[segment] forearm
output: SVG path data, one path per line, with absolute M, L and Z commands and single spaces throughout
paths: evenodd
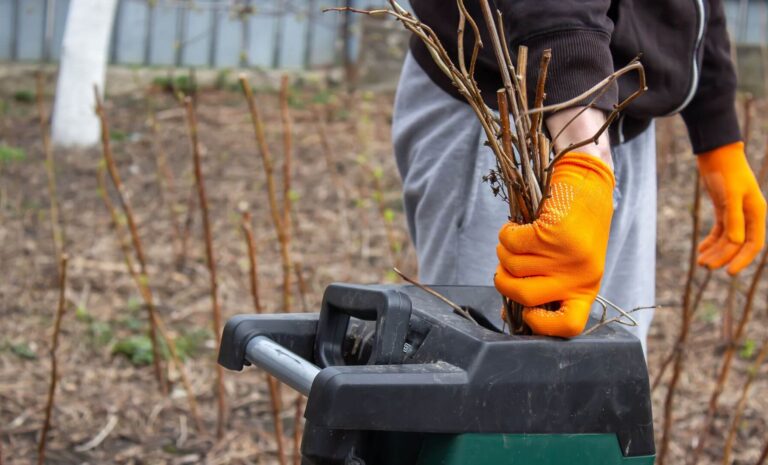
M 546 126 L 554 140 L 554 149 L 558 152 L 571 145 L 593 137 L 605 122 L 606 117 L 603 111 L 591 108 L 584 110 L 575 120 L 571 121 L 584 107 L 578 107 L 560 111 L 546 118 Z M 613 161 L 612 161 L 608 131 L 605 131 L 598 139 L 597 143 L 590 143 L 578 149 L 579 152 L 586 153 L 597 157 L 604 161 L 613 171 Z

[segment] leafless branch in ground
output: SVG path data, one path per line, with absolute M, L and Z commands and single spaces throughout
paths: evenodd
M 193 158 L 195 180 L 201 212 L 205 246 L 206 262 L 209 270 L 210 290 L 212 309 L 212 323 L 217 348 L 221 343 L 221 312 L 218 295 L 218 282 L 210 216 L 201 159 L 196 112 L 191 97 L 186 97 L 184 102 L 187 118 L 187 123 Z M 215 379 L 217 403 L 217 438 L 222 438 L 224 434 L 224 427 L 227 415 L 226 406 L 223 366 L 215 362 L 216 381 Z
M 729 284 L 728 291 L 721 321 L 721 331 L 722 343 L 726 345 L 732 343 L 733 333 L 734 312 L 737 300 L 736 296 L 740 287 L 740 276 L 736 275 L 731 277 Z M 743 133 L 744 149 L 748 159 L 749 157 L 750 138 L 752 130 L 752 108 L 754 103 L 754 99 L 751 94 L 747 94 L 744 98 L 743 103 Z
M 43 425 L 40 433 L 40 437 L 38 445 L 37 464 L 42 465 L 45 460 L 45 451 L 48 432 L 50 428 L 52 413 L 55 401 L 55 394 L 58 376 L 58 370 L 57 353 L 62 319 L 65 312 L 66 300 L 67 272 L 67 266 L 68 258 L 65 254 L 61 256 L 59 263 L 59 297 L 57 309 L 55 317 L 49 353 L 50 359 L 50 378 Z
M 377 209 L 378 214 L 383 226 L 390 256 L 391 261 L 395 267 L 401 266 L 401 256 L 400 252 L 402 247 L 392 223 L 391 212 L 386 203 L 384 186 L 382 181 L 383 175 L 383 170 L 379 167 L 371 167 L 367 161 L 360 162 L 360 166 L 366 177 L 370 178 L 373 189 L 372 197 Z
M 283 311 L 290 311 L 290 293 L 291 283 L 290 272 L 292 267 L 290 255 L 290 242 L 285 222 L 277 201 L 277 190 L 272 156 L 265 137 L 263 121 L 249 82 L 244 75 L 240 75 L 239 81 L 248 105 L 254 130 L 254 134 L 266 177 L 268 200 L 273 223 L 280 246 L 280 250 L 283 272 L 283 297 L 282 301 Z
M 294 269 L 296 276 L 296 280 L 303 313 L 309 312 L 309 309 L 306 295 L 308 291 L 305 279 L 304 280 L 303 268 L 302 263 L 298 261 L 294 263 Z
M 756 465 L 763 465 L 765 464 L 767 459 L 768 459 L 768 436 L 766 439 L 766 443 L 763 450 L 762 451 L 760 456 L 755 464 Z
M 340 176 L 337 168 L 334 153 L 331 147 L 325 117 L 325 108 L 318 106 L 312 106 L 312 115 L 319 139 L 321 149 L 324 159 L 332 184 L 335 188 L 338 196 L 341 201 L 341 206 L 343 211 L 346 202 L 349 197 L 348 187 L 343 181 Z
M 673 350 L 674 364 L 672 377 L 668 386 L 665 400 L 661 443 L 658 455 L 658 465 L 664 465 L 667 455 L 673 420 L 672 419 L 674 400 L 678 381 L 685 362 L 685 353 L 682 349 L 687 341 L 693 314 L 693 309 L 691 298 L 695 273 L 698 266 L 696 262 L 698 241 L 700 230 L 701 182 L 697 173 L 695 182 L 694 199 L 694 204 L 692 212 L 692 226 L 686 282 L 684 289 L 682 306 L 683 312 L 680 332 Z
M 659 386 L 668 368 L 676 357 L 678 351 L 685 350 L 680 340 L 679 334 L 671 351 L 664 359 L 658 372 L 652 384 L 652 393 Z M 712 270 L 707 270 L 704 278 L 698 287 L 695 298 L 694 297 L 691 313 L 691 318 L 695 315 L 698 309 L 705 290 L 706 290 L 711 280 L 712 274 Z
M 183 264 L 186 258 L 186 248 L 187 242 L 184 227 L 178 211 L 175 204 L 176 184 L 173 173 L 168 166 L 167 155 L 160 141 L 160 128 L 157 119 L 152 98 L 148 95 L 146 96 L 147 114 L 147 121 L 146 123 L 152 134 L 151 146 L 153 152 L 156 175 L 161 201 L 165 206 L 168 212 L 176 245 L 178 247 L 176 260 L 179 265 Z
M 347 207 L 349 200 L 352 196 L 350 193 L 348 185 L 342 177 L 336 162 L 337 158 L 332 148 L 328 135 L 328 130 L 326 122 L 327 114 L 327 108 L 324 106 L 316 105 L 311 108 L 314 125 L 318 135 L 321 149 L 326 167 L 332 184 L 335 189 L 341 221 L 340 231 L 343 237 L 348 237 L 350 228 Z
M 266 374 L 267 383 L 270 395 L 270 403 L 274 426 L 278 455 L 278 460 L 281 465 L 286 465 L 286 454 L 284 440 L 284 433 L 282 421 L 282 405 L 280 385 L 278 381 L 273 376 Z
M 294 424 L 293 439 L 294 443 L 293 456 L 293 465 L 301 465 L 301 451 L 300 451 L 302 431 L 302 419 L 304 408 L 304 395 L 298 394 L 295 401 L 294 416 Z
M 725 444 L 723 451 L 723 465 L 731 465 L 731 459 L 735 437 L 740 424 L 742 415 L 746 407 L 749 397 L 751 388 L 755 380 L 764 361 L 768 355 L 768 339 L 766 339 L 754 361 L 748 371 L 748 377 L 744 384 L 732 418 Z
M 733 336 L 733 315 L 737 300 L 737 296 L 739 288 L 740 280 L 738 275 L 730 277 L 730 279 L 721 320 L 721 340 L 724 345 L 730 344 Z
M 251 294 L 255 312 L 260 315 L 263 311 L 259 295 L 257 259 L 255 241 L 253 233 L 251 215 L 247 212 L 242 215 L 241 227 L 247 244 L 249 260 L 249 273 Z M 282 409 L 279 385 L 276 379 L 267 373 L 266 378 L 270 395 L 270 402 L 273 419 L 278 456 L 279 465 L 286 465 L 283 425 L 282 424 L 281 413 Z
M 97 170 L 97 177 L 100 194 L 107 210 L 110 214 L 111 225 L 117 237 L 126 267 L 146 307 L 152 310 L 152 314 L 154 318 L 154 324 L 169 349 L 171 362 L 178 372 L 184 389 L 186 393 L 190 412 L 200 433 L 207 435 L 207 431 L 200 415 L 195 396 L 185 368 L 180 359 L 174 340 L 167 330 L 155 307 L 153 292 L 146 276 L 139 273 L 133 263 L 131 247 L 131 242 L 126 238 L 122 229 L 120 217 L 109 196 L 104 167 L 100 166 Z
M 291 194 L 291 166 L 293 146 L 292 135 L 292 121 L 290 113 L 289 103 L 290 81 L 288 75 L 281 75 L 281 81 L 279 99 L 280 110 L 283 133 L 283 207 L 282 221 L 285 231 L 286 239 L 290 242 L 292 226 L 291 221 L 291 207 L 292 203 Z
M 249 278 L 251 295 L 256 313 L 260 315 L 263 311 L 259 294 L 258 266 L 257 253 L 257 248 L 252 226 L 251 213 L 245 212 L 242 215 L 241 226 L 246 242 L 249 259 Z
M 294 407 L 294 421 L 293 440 L 294 444 L 293 453 L 293 465 L 301 465 L 301 443 L 303 427 L 302 426 L 302 420 L 305 404 L 303 394 L 297 394 Z M 301 301 L 305 307 L 303 310 L 306 312 L 306 290 L 301 272 L 301 263 L 296 263 L 295 269 L 297 273 L 297 277 L 299 285 L 299 292 Z
M 95 111 L 101 123 L 101 132 L 102 152 L 106 167 L 115 188 L 119 202 L 127 223 L 134 252 L 139 265 L 139 271 L 142 283 L 148 281 L 147 262 L 132 207 L 128 200 L 124 187 L 112 154 L 109 125 L 98 88 L 94 87 L 96 106 Z M 163 394 L 167 394 L 167 387 L 161 365 L 160 354 L 156 334 L 155 306 L 147 304 L 147 308 L 149 328 L 148 332 L 152 349 L 154 373 L 160 389 Z
M 697 436 L 698 439 L 690 463 L 696 465 L 706 445 L 712 423 L 719 404 L 719 399 L 725 387 L 729 376 L 732 363 L 737 347 L 741 340 L 752 313 L 755 295 L 764 270 L 768 261 L 768 248 L 763 251 L 757 268 L 754 273 L 746 298 L 743 311 L 734 332 L 732 343 L 727 346 L 722 357 L 722 361 L 714 389 L 711 393 L 704 422 Z
M 44 102 L 45 79 L 42 71 L 38 71 L 36 75 L 36 103 L 42 143 L 45 159 L 45 165 L 47 177 L 49 201 L 50 218 L 50 224 L 55 251 L 56 262 L 60 263 L 65 250 L 65 235 L 63 226 L 60 217 L 60 202 L 58 194 L 55 163 L 50 136 L 50 132 L 49 117 L 46 112 Z

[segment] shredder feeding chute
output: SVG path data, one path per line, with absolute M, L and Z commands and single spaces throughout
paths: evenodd
M 512 336 L 501 333 L 501 298 L 493 287 L 436 286 L 432 288 L 471 312 L 478 325 L 456 314 L 450 306 L 414 286 L 333 284 L 326 289 L 320 313 L 300 314 L 242 315 L 232 318 L 224 329 L 218 362 L 231 370 L 241 370 L 245 364 L 257 364 L 307 396 L 302 453 L 304 465 L 349 464 L 445 465 L 492 464 L 652 464 L 655 452 L 648 375 L 640 341 L 620 327 L 604 326 L 590 334 L 569 340 L 530 336 Z

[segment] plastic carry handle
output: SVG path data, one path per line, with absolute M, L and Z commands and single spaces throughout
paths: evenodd
M 368 364 L 400 364 L 404 358 L 403 348 L 408 330 L 411 313 L 411 301 L 406 295 L 396 289 L 345 284 L 331 284 L 325 291 L 320 315 L 315 343 L 315 359 L 321 367 L 345 365 L 342 355 L 342 346 L 351 317 L 376 322 L 374 346 Z

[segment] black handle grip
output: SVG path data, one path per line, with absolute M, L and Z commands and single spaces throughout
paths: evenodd
M 266 336 L 282 346 L 306 359 L 311 360 L 314 353 L 314 343 L 317 330 L 318 314 L 269 314 L 255 315 L 245 314 L 232 317 L 226 324 L 222 333 L 218 357 L 218 363 L 228 369 L 238 371 L 242 370 L 245 364 L 249 364 L 246 358 L 247 346 L 252 339 L 260 335 Z
M 368 364 L 400 364 L 404 358 L 403 348 L 408 330 L 411 313 L 411 301 L 406 295 L 396 289 L 336 283 L 327 287 L 324 295 L 315 343 L 315 361 L 321 367 L 345 365 L 342 355 L 342 346 L 346 333 L 350 317 L 376 322 L 375 342 Z

